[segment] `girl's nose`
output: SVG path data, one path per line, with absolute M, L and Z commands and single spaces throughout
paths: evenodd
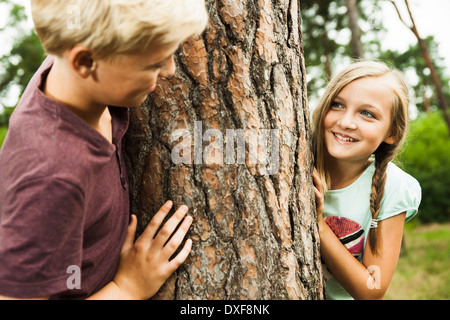
M 339 120 L 338 118 L 337 124 L 344 129 L 349 129 L 353 130 L 357 128 L 357 126 L 353 115 L 349 112 L 345 112 Z

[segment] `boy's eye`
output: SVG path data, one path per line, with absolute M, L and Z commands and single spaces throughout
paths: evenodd
M 150 67 L 146 67 L 145 70 L 148 71 L 156 71 L 160 69 L 162 67 L 158 66 L 148 66 Z
M 162 63 L 154 64 L 156 65 L 151 65 L 144 67 L 144 70 L 149 71 L 156 71 L 160 69 L 164 66 L 164 63 L 160 62 Z

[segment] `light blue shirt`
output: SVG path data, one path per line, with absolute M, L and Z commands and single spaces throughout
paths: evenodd
M 372 217 L 370 210 L 370 197 L 373 174 L 375 170 L 374 161 L 355 182 L 345 188 L 337 190 L 330 190 L 325 194 L 324 201 L 324 219 L 340 240 L 361 263 Z M 389 218 L 401 213 L 406 212 L 406 221 L 409 221 L 417 212 L 421 199 L 421 188 L 417 180 L 402 170 L 393 163 L 389 163 L 387 169 L 387 175 L 384 194 L 378 218 L 379 221 Z M 327 269 L 325 264 L 322 264 L 323 270 L 326 281 L 328 299 L 353 299 L 338 282 Z

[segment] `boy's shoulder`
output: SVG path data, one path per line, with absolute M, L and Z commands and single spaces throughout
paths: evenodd
M 10 125 L 7 136 L 0 152 L 0 165 L 3 169 L 1 175 L 4 180 L 18 181 L 38 177 L 50 176 L 65 177 L 86 177 L 90 172 L 95 171 L 95 165 L 102 162 L 102 157 L 106 162 L 115 151 L 115 147 L 109 143 L 84 121 L 62 105 L 45 96 L 40 88 L 52 65 L 52 60 L 47 58 L 31 80 L 10 120 Z
M 28 121 L 22 121 L 19 116 L 16 125 L 11 125 L 8 134 L 8 136 L 0 152 L 0 165 L 3 169 L 0 175 L 3 184 L 20 186 L 36 179 L 51 178 L 62 180 L 77 185 L 82 185 L 83 181 L 94 169 L 85 156 L 86 148 L 83 144 L 75 135 L 67 134 L 57 128 L 58 125 L 44 119 L 34 118 L 36 126 L 32 126 Z

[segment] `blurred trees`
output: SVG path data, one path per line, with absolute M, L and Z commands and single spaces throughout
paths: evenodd
M 302 13 L 306 68 L 308 77 L 308 93 L 313 108 L 330 76 L 338 71 L 341 65 L 346 65 L 356 58 L 380 59 L 405 73 L 411 91 L 412 105 L 416 107 L 417 119 L 412 122 L 410 135 L 403 152 L 399 158 L 398 164 L 420 182 L 423 193 L 418 220 L 423 222 L 442 221 L 450 221 L 450 144 L 448 124 L 443 119 L 449 117 L 445 107 L 442 107 L 442 101 L 450 99 L 448 70 L 443 66 L 443 61 L 438 52 L 438 45 L 432 36 L 421 38 L 419 34 L 420 28 L 412 20 L 414 12 L 409 8 L 410 25 L 403 23 L 413 31 L 419 41 L 405 51 L 383 50 L 381 44 L 383 35 L 388 31 L 383 28 L 381 10 L 382 0 L 362 0 L 358 1 L 344 0 L 329 1 L 321 0 L 303 0 L 302 5 Z M 407 5 L 407 0 L 397 1 L 396 6 L 391 6 L 391 10 L 396 10 L 400 4 Z
M 341 65 L 345 65 L 351 62 L 352 58 L 378 58 L 381 47 L 381 37 L 383 33 L 381 11 L 379 0 L 362 0 L 358 1 L 342 0 L 329 1 L 325 0 L 301 0 L 303 33 L 305 52 L 305 58 L 308 80 L 308 94 L 311 100 L 317 100 L 331 75 L 337 72 Z
M 420 182 L 422 189 L 422 200 L 417 219 L 422 222 L 442 222 L 450 220 L 450 199 L 449 195 L 450 187 L 450 140 L 448 137 L 448 129 L 439 110 L 426 114 L 423 113 L 412 123 L 407 144 L 398 158 L 398 164 L 406 171 L 413 176 Z
M 18 101 L 11 102 L 11 91 L 22 93 L 29 81 L 44 59 L 45 55 L 39 40 L 34 30 L 26 26 L 26 22 L 27 18 L 25 9 L 22 5 L 12 1 L 0 0 L 0 7 L 2 11 L 9 12 L 8 20 L 0 23 L 0 32 L 4 35 L 14 38 L 12 45 L 11 51 L 0 57 L 0 127 L 7 127 L 9 118 L 14 108 Z
M 450 128 L 450 115 L 448 112 L 448 100 L 443 90 L 441 78 L 438 74 L 432 58 L 430 55 L 427 42 L 423 39 L 420 35 L 411 11 L 408 0 L 404 0 L 404 3 L 408 12 L 409 17 L 411 24 L 410 26 L 402 16 L 395 1 L 389 1 L 392 3 L 402 23 L 409 29 L 410 29 L 415 36 L 418 42 L 418 45 L 421 56 L 430 74 L 429 76 L 434 86 L 439 106 L 442 111 L 442 114 L 447 124 L 448 128 Z

